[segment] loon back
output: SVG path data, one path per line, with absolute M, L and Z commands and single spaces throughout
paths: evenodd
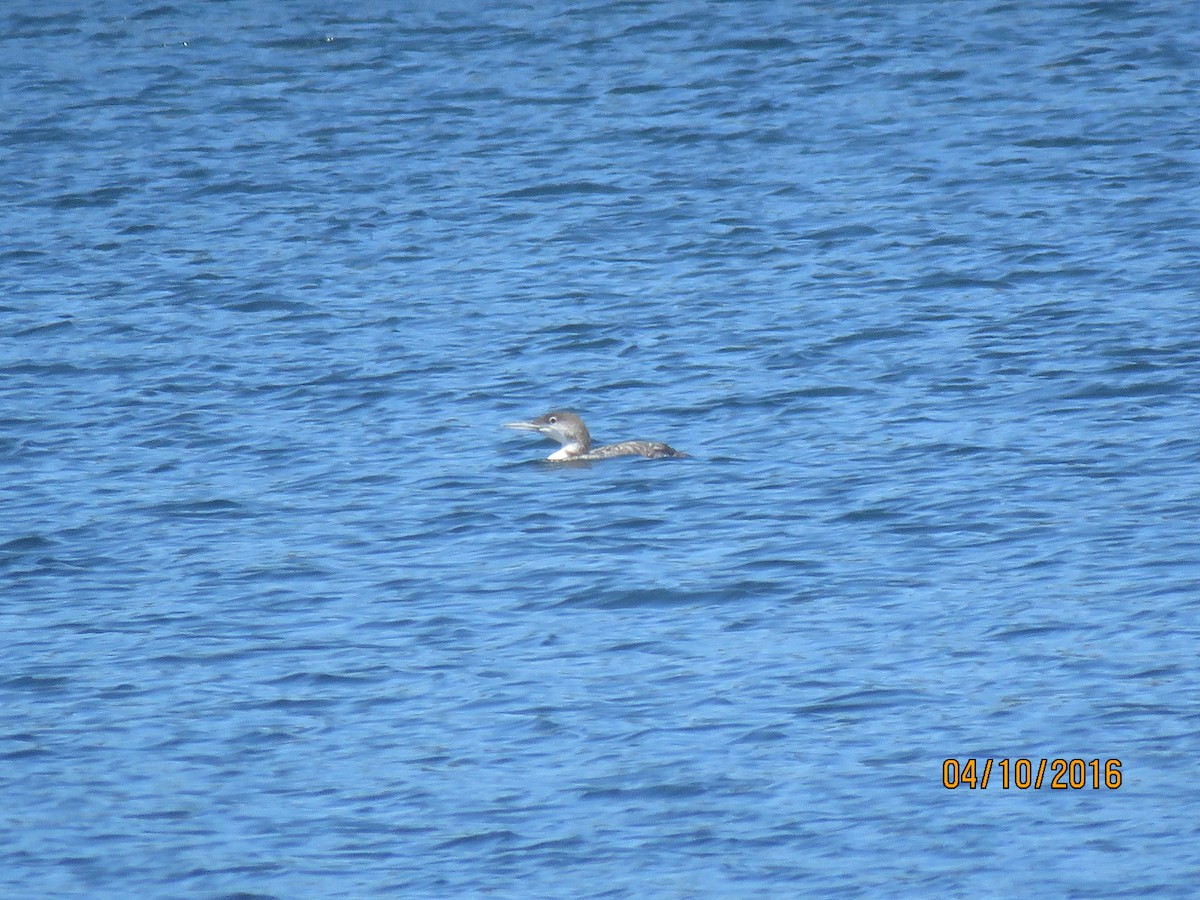
M 588 430 L 582 419 L 575 413 L 557 409 L 530 421 L 507 423 L 505 427 L 536 432 L 559 443 L 561 447 L 547 458 L 552 461 L 584 461 L 599 460 L 623 456 L 640 456 L 648 458 L 682 458 L 688 456 L 664 443 L 639 440 L 632 440 L 593 448 Z
M 682 458 L 688 455 L 676 450 L 665 443 L 640 440 L 630 440 L 594 448 L 582 455 L 574 458 L 579 459 L 594 460 L 635 455 L 647 458 Z

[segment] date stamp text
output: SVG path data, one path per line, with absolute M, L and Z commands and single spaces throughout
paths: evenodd
M 963 787 L 974 789 L 985 789 L 990 786 L 1005 789 L 1042 789 L 1044 785 L 1055 790 L 1109 789 L 1116 790 L 1122 786 L 1122 762 L 1118 759 L 1044 758 L 1038 759 L 1020 758 L 982 759 L 968 758 L 961 761 L 949 757 L 942 762 L 943 786 L 951 790 Z

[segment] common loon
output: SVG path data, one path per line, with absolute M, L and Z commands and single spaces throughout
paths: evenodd
M 581 418 L 571 411 L 552 411 L 530 421 L 506 423 L 505 427 L 519 430 L 534 431 L 561 444 L 560 448 L 546 459 L 553 461 L 591 461 L 623 456 L 639 455 L 648 458 L 680 458 L 688 456 L 664 443 L 639 440 L 631 440 L 593 448 L 589 431 Z

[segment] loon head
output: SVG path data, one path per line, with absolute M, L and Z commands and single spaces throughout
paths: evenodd
M 561 448 L 549 456 L 549 460 L 563 460 L 586 454 L 591 446 L 590 435 L 582 419 L 571 411 L 555 410 L 529 421 L 506 423 L 505 427 L 521 430 L 534 431 L 561 444 Z

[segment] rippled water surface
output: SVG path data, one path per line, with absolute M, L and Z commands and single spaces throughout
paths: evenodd
M 230 2 L 176 5 L 110 2 L 14 4 L 0 15 L 0 172 L 5 188 L 0 241 L 0 893 L 10 896 L 510 896 L 514 897 L 1191 896 L 1200 877 L 1200 537 L 1200 10 L 1190 3 L 639 3 L 511 6 Z M 1120 759 L 1121 787 L 1073 790 L 942 787 L 944 759 Z M 556 407 L 583 412 L 597 440 L 665 439 L 692 458 L 558 466 L 542 460 L 554 446 L 499 426 Z

